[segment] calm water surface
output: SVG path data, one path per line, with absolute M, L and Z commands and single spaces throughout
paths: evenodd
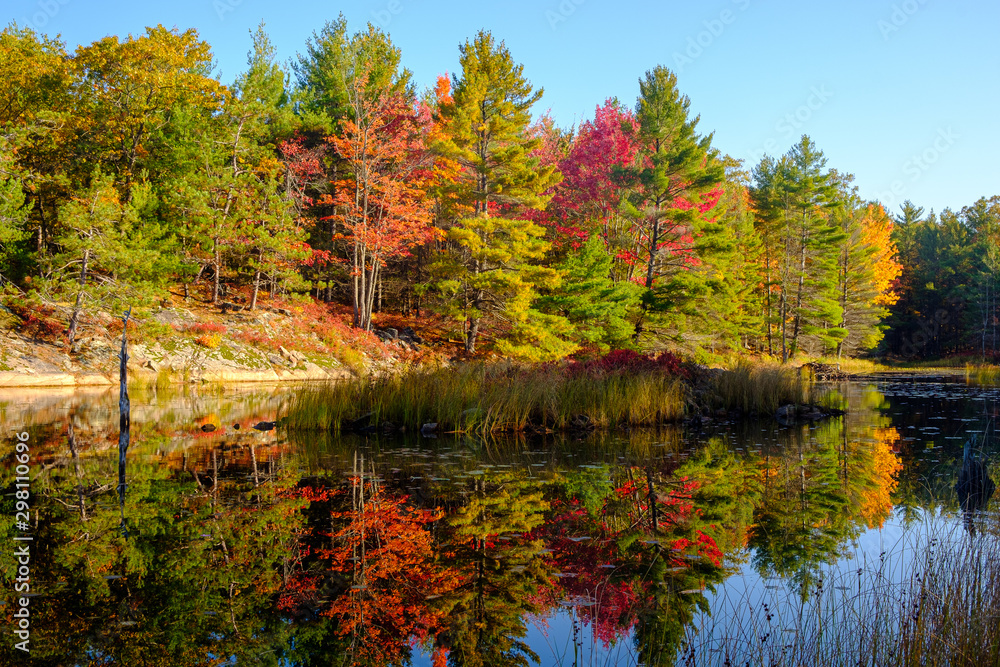
M 992 430 L 1000 391 L 967 387 L 956 378 L 887 378 L 827 386 L 825 400 L 849 409 L 845 418 L 785 427 L 774 421 L 716 420 L 697 430 L 680 427 L 618 434 L 484 441 L 453 434 L 346 436 L 254 430 L 251 425 L 278 417 L 292 392 L 288 387 L 133 395 L 124 505 L 118 495 L 117 392 L 0 392 L 4 426 L 31 434 L 31 660 L 38 664 L 196 665 L 201 664 L 300 665 L 655 665 L 719 663 L 815 630 L 823 611 L 889 603 L 932 540 L 961 540 L 975 534 L 983 513 L 962 515 L 954 489 L 967 436 Z M 15 526 L 13 438 L 3 442 L 7 543 L 25 531 Z M 11 622 L 15 562 L 4 557 L 4 613 Z M 6 640 L 0 648 L 3 664 L 25 662 Z M 979 438 L 984 455 L 993 455 L 993 438 Z

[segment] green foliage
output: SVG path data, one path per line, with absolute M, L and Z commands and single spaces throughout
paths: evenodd
M 724 168 L 711 144 L 713 135 L 699 136 L 695 130 L 700 117 L 689 118 L 690 99 L 678 92 L 676 75 L 665 67 L 657 66 L 639 80 L 640 91 L 636 111 L 643 147 L 640 153 L 645 159 L 642 167 L 633 173 L 638 186 L 626 203 L 630 215 L 641 222 L 646 231 L 642 257 L 646 264 L 645 287 L 651 290 L 657 277 L 676 273 L 686 266 L 694 236 L 702 233 L 714 207 L 711 193 L 721 185 L 724 175 Z
M 767 287 L 766 316 L 768 350 L 780 349 L 784 361 L 794 356 L 807 336 L 817 341 L 821 351 L 837 347 L 844 337 L 837 329 L 843 318 L 843 307 L 837 295 L 839 247 L 848 236 L 837 222 L 835 212 L 845 204 L 837 191 L 837 174 L 825 169 L 826 159 L 807 135 L 778 161 L 766 156 L 754 170 L 754 186 L 750 191 L 760 220 L 765 247 Z M 772 325 L 776 328 L 775 337 L 780 336 L 780 348 L 772 338 Z M 773 297 L 776 291 L 779 296 L 775 304 Z
M 74 293 L 79 307 L 84 302 L 99 302 L 106 309 L 117 309 L 127 300 L 145 301 L 157 295 L 162 283 L 170 274 L 172 263 L 166 231 L 163 226 L 147 217 L 154 200 L 150 186 L 144 182 L 134 185 L 129 203 L 122 203 L 110 176 L 96 171 L 89 188 L 60 209 L 59 220 L 64 232 L 57 240 L 61 251 L 49 259 L 45 276 L 45 290 L 54 300 Z
M 449 129 L 449 137 L 436 148 L 466 168 L 457 187 L 460 199 L 478 214 L 488 214 L 490 204 L 521 205 L 537 209 L 543 206 L 551 196 L 543 194 L 562 178 L 553 166 L 542 167 L 532 153 L 541 143 L 539 138 L 529 138 L 527 130 L 531 120 L 530 109 L 542 96 L 542 89 L 535 90 L 523 74 L 523 65 L 516 64 L 503 42 L 496 44 L 490 32 L 480 31 L 474 40 L 460 47 L 461 75 L 453 75 L 453 101 L 444 105 L 441 114 Z
M 0 275 L 9 280 L 20 276 L 3 275 L 10 273 L 8 268 L 18 264 L 24 253 L 23 243 L 28 237 L 26 223 L 30 209 L 30 204 L 26 204 L 26 199 L 20 179 L 14 176 L 3 178 L 7 160 L 0 156 Z M 3 152 L 0 155 L 7 156 L 6 148 L 0 148 Z
M 251 33 L 252 47 L 247 56 L 247 71 L 238 76 L 232 88 L 233 95 L 227 100 L 229 113 L 252 140 L 246 150 L 259 150 L 264 147 L 274 148 L 271 144 L 275 138 L 290 134 L 293 126 L 293 118 L 289 95 L 285 87 L 286 74 L 276 62 L 276 51 L 262 23 Z M 237 154 L 236 159 L 243 158 Z
M 571 332 L 570 324 L 561 316 L 542 313 L 532 307 L 539 289 L 554 289 L 562 283 L 558 270 L 528 263 L 543 260 L 550 244 L 543 240 L 545 229 L 529 221 L 481 216 L 464 220 L 448 232 L 448 237 L 455 247 L 455 251 L 430 267 L 439 291 L 446 295 L 454 295 L 446 312 L 455 317 L 467 318 L 475 328 L 467 340 L 467 350 L 473 353 L 480 320 L 484 318 L 497 318 L 507 321 L 509 330 L 503 333 L 497 347 L 504 355 L 533 361 L 547 361 L 561 358 L 573 352 L 576 346 L 559 337 Z
M 907 201 L 897 221 L 856 195 L 851 176 L 828 169 L 822 152 L 806 135 L 781 158 L 764 157 L 749 176 L 737 161 L 719 156 L 711 132 L 703 135 L 673 72 L 659 65 L 643 75 L 634 112 L 611 99 L 580 135 L 531 114 L 542 95 L 503 43 L 484 29 L 459 47 L 459 71 L 419 98 L 400 49 L 375 25 L 352 33 L 342 15 L 313 34 L 286 73 L 262 24 L 252 31 L 246 69 L 227 87 L 213 77 L 213 51 L 197 32 L 154 26 L 129 37 L 109 36 L 67 52 L 65 43 L 12 23 L 0 32 L 0 76 L 6 85 L 0 116 L 0 276 L 27 292 L 36 284 L 51 298 L 80 300 L 74 318 L 98 302 L 145 299 L 170 282 L 211 279 L 213 303 L 226 297 L 227 288 L 266 291 L 288 298 L 322 281 L 327 300 L 344 299 L 343 284 L 369 270 L 366 310 L 438 310 L 465 320 L 465 351 L 475 354 L 480 333 L 501 354 L 523 360 L 555 360 L 583 346 L 599 350 L 667 341 L 706 362 L 742 351 L 780 356 L 860 353 L 871 349 L 908 357 L 977 352 L 984 363 L 1000 354 L 1000 198 L 983 198 L 961 209 L 929 214 Z M 345 157 L 335 149 L 357 116 L 351 89 L 371 100 L 394 99 L 412 113 L 413 130 L 397 143 L 417 167 L 403 181 L 421 190 L 414 198 L 449 240 L 404 244 L 375 270 L 353 261 L 342 224 Z M 596 245 L 566 242 L 548 256 L 533 222 L 568 224 L 578 240 L 586 227 L 601 228 L 613 265 Z M 89 213 L 83 210 L 98 180 L 116 192 Z M 389 121 L 375 132 L 394 133 L 397 124 Z M 561 166 L 572 178 L 560 191 Z M 633 281 L 647 288 L 638 301 Z
M 606 252 L 604 242 L 595 234 L 577 250 L 569 253 L 557 269 L 562 275 L 562 285 L 538 300 L 538 309 L 564 316 L 574 327 L 569 337 L 579 343 L 592 345 L 602 352 L 627 347 L 634 333 L 634 325 L 630 320 L 637 310 L 642 289 L 630 282 L 615 283 L 611 277 L 613 258 Z
M 342 118 L 353 118 L 353 111 L 349 99 L 349 88 L 363 71 L 367 77 L 368 96 L 374 97 L 375 91 L 402 94 L 411 99 L 415 97 L 411 71 L 400 67 L 401 51 L 392 44 L 388 35 L 378 28 L 369 24 L 367 30 L 348 36 L 346 18 L 341 14 L 337 20 L 328 22 L 306 42 L 306 54 L 300 54 L 292 66 L 298 83 L 300 110 L 304 127 L 332 132 Z
M 565 497 L 577 500 L 587 511 L 592 519 L 599 520 L 606 501 L 613 489 L 609 466 L 603 465 L 578 470 L 567 474 L 561 483 Z

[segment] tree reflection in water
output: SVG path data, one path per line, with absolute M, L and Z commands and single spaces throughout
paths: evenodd
M 532 621 L 570 612 L 576 633 L 587 632 L 604 649 L 625 644 L 643 665 L 675 664 L 693 619 L 707 609 L 710 593 L 748 559 L 763 574 L 790 578 L 805 597 L 820 566 L 836 558 L 847 541 L 889 516 L 898 468 L 898 432 L 873 413 L 850 425 L 846 418 L 781 431 L 781 443 L 758 447 L 734 425 L 705 440 L 685 440 L 679 430 L 632 433 L 628 439 L 493 443 L 441 439 L 427 443 L 351 439 L 298 443 L 281 434 L 233 433 L 205 437 L 195 425 L 183 434 L 139 423 L 130 452 L 126 512 L 138 532 L 126 541 L 116 529 L 115 466 L 102 429 L 82 429 L 77 419 L 51 425 L 36 441 L 47 454 L 48 473 L 37 480 L 40 550 L 32 574 L 42 595 L 33 602 L 38 634 L 33 657 L 41 664 L 213 664 L 230 659 L 242 664 L 402 665 L 422 653 L 435 665 L 531 665 L 542 658 L 528 636 Z

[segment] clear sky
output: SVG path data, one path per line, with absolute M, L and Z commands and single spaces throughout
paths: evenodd
M 659 63 L 677 71 L 680 88 L 701 118 L 699 130 L 713 133 L 716 148 L 755 165 L 762 153 L 782 154 L 806 132 L 827 155 L 831 167 L 854 174 L 862 196 L 880 200 L 896 212 L 904 198 L 928 209 L 958 208 L 1000 191 L 1000 63 L 1000 4 L 994 0 L 842 0 L 838 2 L 739 0 L 644 2 L 593 0 L 483 0 L 476 2 L 418 0 L 360 0 L 339 5 L 315 0 L 173 0 L 165 2 L 70 0 L 5 0 L 6 18 L 51 35 L 60 34 L 70 50 L 110 34 L 142 33 L 147 25 L 196 29 L 214 48 L 220 80 L 230 84 L 245 65 L 250 30 L 263 20 L 283 62 L 302 51 L 307 38 L 342 11 L 352 32 L 371 22 L 384 28 L 399 47 L 420 88 L 432 85 L 437 75 L 457 69 L 458 46 L 484 27 L 505 42 L 529 79 L 546 90 L 537 112 L 549 109 L 559 126 L 569 126 L 591 116 L 595 107 L 610 96 L 634 104 L 641 75 Z

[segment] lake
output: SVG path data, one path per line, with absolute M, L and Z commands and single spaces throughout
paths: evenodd
M 30 545 L 30 657 L 9 636 L 0 649 L 4 664 L 249 665 L 543 665 L 804 664 L 845 659 L 845 643 L 892 644 L 912 611 L 914 573 L 949 559 L 980 557 L 995 537 L 993 504 L 961 507 L 955 488 L 969 435 L 979 434 L 973 453 L 989 460 L 1000 389 L 967 386 L 960 376 L 888 376 L 820 386 L 826 404 L 848 410 L 844 417 L 793 425 L 718 416 L 707 423 L 650 430 L 486 440 L 445 433 L 342 436 L 251 427 L 279 417 L 294 387 L 259 387 L 132 392 L 131 444 L 126 456 L 124 502 L 119 494 L 117 391 L 18 390 L 1 392 L 6 489 L 3 516 L 10 546 Z M 30 488 L 27 517 L 15 517 L 16 432 L 28 433 Z M 22 602 L 14 592 L 18 562 L 4 557 L 4 611 L 9 623 Z

